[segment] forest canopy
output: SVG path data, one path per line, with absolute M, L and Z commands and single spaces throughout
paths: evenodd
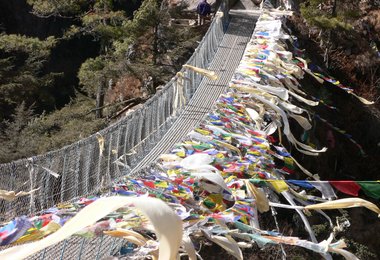
M 54 86 L 55 79 L 61 75 L 60 73 L 43 73 L 46 63 L 50 56 L 51 49 L 55 47 L 57 40 L 53 37 L 49 37 L 44 40 L 18 35 L 14 35 L 0 34 L 0 122 L 8 118 L 9 114 L 18 104 L 24 102 L 30 105 L 38 101 L 44 103 L 54 103 L 54 98 L 48 95 L 46 90 Z
M 25 35 L 7 34 L 6 22 L 4 31 L 0 36 L 0 139 L 2 143 L 0 163 L 45 152 L 58 148 L 75 141 L 99 130 L 118 114 L 124 103 L 142 96 L 149 96 L 155 93 L 156 87 L 162 85 L 176 73 L 191 54 L 207 28 L 172 27 L 170 22 L 172 18 L 187 15 L 182 8 L 170 9 L 167 1 L 159 0 L 100 0 L 86 1 L 78 0 L 64 1 L 42 0 L 24 0 L 29 15 L 33 15 L 44 27 L 56 26 L 57 33 L 45 38 L 36 38 Z M 77 57 L 77 69 L 73 85 L 61 86 L 68 75 L 67 70 L 71 63 L 65 59 L 64 53 L 69 53 L 69 48 L 93 48 L 94 43 L 97 47 L 96 53 L 83 54 L 82 61 Z M 60 106 L 62 96 L 69 101 Z M 56 66 L 56 62 L 61 62 L 63 66 Z M 16 125 L 15 131 L 10 130 Z

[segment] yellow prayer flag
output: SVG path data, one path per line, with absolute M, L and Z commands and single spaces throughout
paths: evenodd
M 175 154 L 180 157 L 181 157 L 181 158 L 186 156 L 186 153 L 184 151 L 180 151 Z
M 292 158 L 288 157 L 284 157 L 284 160 L 285 164 L 292 165 L 294 165 L 294 162 Z
M 284 180 L 268 180 L 269 184 L 270 182 L 271 184 L 276 191 L 276 192 L 281 193 L 281 192 L 286 191 L 288 190 L 288 186 Z
M 154 184 L 156 185 L 154 186 L 162 188 L 167 188 L 168 187 L 168 183 L 166 182 L 159 182 Z
M 26 235 L 22 236 L 12 244 L 17 244 L 24 243 L 37 240 L 42 238 L 43 237 L 43 233 L 41 231 L 34 228 L 32 229 L 35 229 Z
M 223 159 L 225 157 L 222 153 L 218 153 L 217 155 L 216 153 L 216 158 L 221 159 Z
M 210 135 L 210 131 L 199 128 L 198 128 L 196 129 L 195 130 L 195 131 L 203 135 L 207 135 L 206 136 Z

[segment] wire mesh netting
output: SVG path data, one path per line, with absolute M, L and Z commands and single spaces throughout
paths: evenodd
M 119 121 L 91 136 L 63 148 L 45 154 L 0 165 L 0 189 L 8 191 L 27 191 L 39 189 L 28 196 L 20 197 L 13 201 L 0 200 L 0 221 L 7 221 L 21 215 L 30 215 L 59 203 L 67 201 L 77 197 L 96 192 L 109 185 L 112 180 L 129 173 L 168 130 L 181 112 L 182 108 L 191 98 L 204 76 L 189 70 L 180 71 L 190 80 L 184 80 L 183 94 L 185 102 L 180 102 L 180 88 L 176 77 L 166 84 L 164 88 L 148 101 L 143 106 Z M 218 46 L 222 39 L 228 23 L 228 7 L 223 3 L 220 9 L 225 15 L 214 18 L 208 31 L 187 63 L 200 68 L 206 68 L 213 58 Z
M 41 251 L 36 254 L 31 256 L 27 258 L 29 260 L 36 259 L 69 259 L 67 258 L 76 259 L 94 259 L 92 260 L 104 259 L 105 256 L 111 256 L 122 255 L 124 251 L 128 251 L 128 243 L 126 243 L 124 239 L 117 238 L 113 238 L 108 236 L 104 236 L 91 239 L 87 238 L 77 237 L 74 236 L 70 238 L 59 243 L 54 246 Z

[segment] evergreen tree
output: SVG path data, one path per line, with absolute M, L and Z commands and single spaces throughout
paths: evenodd
M 28 125 L 33 118 L 34 111 L 32 106 L 27 107 L 23 100 L 16 108 L 10 119 L 3 121 L 2 125 L 3 125 L 0 137 L 0 143 L 2 144 L 0 147 L 0 163 L 1 161 L 5 162 L 13 158 L 14 154 L 23 155 L 28 153 L 28 147 L 24 145 L 23 141 L 24 137 L 21 133 Z
M 49 93 L 57 74 L 46 74 L 46 65 L 52 50 L 60 39 L 49 38 L 42 40 L 16 35 L 0 35 L 0 131 L 2 135 L 0 139 L 0 162 L 4 162 L 43 153 L 68 144 L 93 133 L 104 127 L 108 121 L 103 119 L 103 114 L 108 118 L 121 109 L 120 105 L 103 104 L 105 92 L 112 93 L 107 88 L 117 82 L 119 90 L 130 85 L 125 79 L 132 79 L 132 88 L 116 98 L 133 98 L 141 93 L 138 88 L 143 87 L 150 93 L 154 93 L 157 86 L 163 84 L 171 78 L 192 53 L 203 32 L 190 27 L 170 27 L 167 1 L 159 0 L 144 0 L 139 9 L 132 13 L 129 9 L 131 0 L 100 0 L 86 1 L 74 0 L 66 1 L 44 0 L 27 0 L 33 7 L 32 13 L 41 17 L 57 16 L 74 18 L 76 24 L 65 31 L 63 38 L 90 36 L 101 45 L 99 55 L 84 61 L 77 75 L 83 91 L 78 91 L 76 96 L 69 104 L 53 113 L 32 116 L 33 110 L 27 110 L 34 101 L 35 109 L 40 112 L 45 108 L 40 103 L 56 104 Z M 92 117 L 95 110 L 98 121 Z M 106 96 L 113 102 L 115 97 Z M 136 5 L 140 4 L 140 0 L 135 0 Z M 13 113 L 18 104 L 22 105 Z M 22 111 L 31 111 L 23 114 Z
M 359 5 L 358 1 L 342 0 L 310 0 L 304 1 L 301 5 L 301 11 L 302 15 L 310 24 L 318 27 L 324 30 L 352 30 L 354 25 L 350 24 L 359 16 Z
M 88 8 L 91 1 L 81 0 L 67 0 L 63 1 L 49 0 L 27 0 L 27 3 L 33 7 L 33 13 L 38 16 L 44 17 L 55 16 L 75 16 L 79 15 Z
M 88 94 L 96 99 L 96 118 L 102 117 L 102 113 L 101 108 L 104 104 L 104 95 L 107 84 L 110 80 L 124 73 L 129 69 L 123 64 L 130 45 L 149 30 L 153 30 L 155 34 L 153 45 L 153 63 L 155 63 L 157 54 L 157 38 L 158 26 L 160 22 L 159 0 L 144 0 L 138 11 L 134 13 L 133 17 L 128 17 L 127 14 L 115 4 L 119 1 L 107 0 L 96 0 L 92 1 L 74 0 L 63 2 L 59 2 L 52 0 L 28 0 L 28 3 L 32 5 L 34 13 L 40 16 L 49 16 L 53 15 L 66 16 L 76 16 L 80 21 L 79 25 L 73 26 L 65 33 L 65 37 L 79 37 L 83 35 L 90 35 L 101 44 L 101 52 L 98 57 L 89 59 L 83 63 L 78 74 L 80 83 Z
M 28 107 L 35 102 L 37 106 L 43 106 L 47 104 L 53 104 L 55 100 L 51 100 L 51 96 L 47 94 L 47 90 L 53 85 L 55 77 L 59 75 L 55 73 L 44 74 L 43 71 L 46 63 L 50 56 L 51 49 L 54 47 L 57 41 L 54 37 L 50 37 L 45 40 L 41 40 L 24 36 L 16 35 L 10 35 L 2 34 L 0 37 L 0 122 L 5 119 L 10 117 L 13 110 L 17 105 L 25 101 Z
M 352 35 L 355 34 L 354 24 L 359 16 L 360 16 L 359 1 L 343 0 L 305 0 L 300 5 L 300 10 L 302 15 L 310 26 L 319 29 L 319 35 L 318 35 L 320 47 L 324 49 L 324 60 L 326 67 L 330 67 L 329 54 L 334 44 L 335 45 L 344 46 L 344 41 L 348 41 L 352 40 Z

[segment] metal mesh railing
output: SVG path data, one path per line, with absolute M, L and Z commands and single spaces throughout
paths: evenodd
M 71 237 L 53 246 L 39 252 L 27 258 L 29 260 L 35 259 L 35 260 L 39 259 L 43 260 L 44 259 L 90 259 L 95 260 L 104 259 L 105 256 L 114 256 L 123 255 L 125 250 L 128 250 L 128 244 L 124 239 L 107 236 L 103 236 L 90 239 L 76 236 Z
M 45 154 L 0 165 L 0 189 L 10 191 L 27 191 L 35 189 L 40 189 L 28 196 L 20 197 L 13 201 L 0 200 L 0 221 L 6 221 L 23 214 L 30 215 L 59 203 L 87 194 L 96 192 L 109 185 L 112 180 L 128 173 L 149 151 L 158 141 L 170 127 L 184 106 L 190 99 L 200 83 L 203 76 L 192 71 L 182 71 L 189 80 L 185 81 L 183 87 L 185 102 L 179 102 L 177 78 L 174 78 L 161 90 L 141 107 L 121 120 L 91 136 L 63 148 Z M 187 63 L 200 68 L 206 68 L 213 58 L 219 44 L 222 39 L 228 23 L 228 5 L 224 0 L 219 10 L 225 15 L 214 18 L 209 29 L 197 48 Z M 122 168 L 117 164 L 118 160 L 122 162 Z

